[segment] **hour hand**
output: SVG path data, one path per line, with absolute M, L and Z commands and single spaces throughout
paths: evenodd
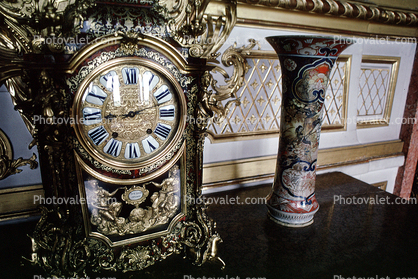
M 142 110 L 132 111 L 130 111 L 126 114 L 121 115 L 123 119 L 128 117 L 132 117 L 131 118 L 135 116 L 140 112 L 143 110 L 142 108 Z
M 137 116 L 136 115 L 143 111 L 156 107 L 156 105 L 152 105 L 154 106 L 144 108 L 136 111 L 130 111 L 126 114 L 122 115 L 123 117 L 124 118 Z
M 117 117 L 117 115 L 112 115 L 114 114 L 110 113 L 107 115 L 103 117 L 106 119 L 113 119 Z

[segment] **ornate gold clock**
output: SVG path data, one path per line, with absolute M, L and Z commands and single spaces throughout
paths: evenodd
M 111 247 L 154 238 L 171 232 L 180 219 L 185 217 L 186 208 L 179 203 L 184 198 L 185 176 L 184 138 L 186 102 L 183 90 L 171 73 L 160 65 L 148 59 L 130 56 L 115 58 L 100 65 L 89 73 L 79 85 L 75 95 L 73 109 L 73 119 L 77 120 L 74 125 L 78 148 L 76 154 L 78 165 L 78 176 L 80 193 L 87 203 L 82 206 L 85 230 L 88 237 L 102 240 Z
M 63 66 L 69 107 L 68 116 L 73 120 L 70 126 L 64 126 L 59 130 L 49 132 L 61 139 L 49 154 L 58 158 L 59 175 L 51 174 L 51 182 L 60 178 L 58 187 L 53 186 L 47 195 L 77 199 L 78 203 L 65 205 L 50 211 L 46 208 L 35 232 L 34 243 L 42 243 L 34 246 L 37 262 L 51 274 L 58 275 L 107 271 L 138 271 L 166 258 L 171 255 L 183 253 L 199 266 L 210 259 L 220 260 L 215 254 L 216 244 L 220 239 L 214 228 L 216 224 L 205 214 L 205 205 L 198 202 L 201 197 L 202 169 L 202 146 L 204 139 L 204 129 L 192 122 L 186 124 L 186 119 L 193 119 L 200 116 L 198 101 L 200 84 L 207 71 L 201 60 L 188 61 L 181 53 L 181 47 L 174 47 L 164 40 L 149 36 L 137 36 L 133 33 L 120 33 L 103 36 L 96 42 L 82 49 Z M 71 239 L 67 246 L 43 249 L 63 239 Z M 42 76 L 42 84 L 54 86 L 45 72 Z M 68 255 L 68 261 L 55 261 L 57 255 Z M 69 235 L 62 236 L 59 232 L 65 232 Z M 44 262 L 41 258 L 51 259 Z M 69 221 L 55 221 L 64 219 Z

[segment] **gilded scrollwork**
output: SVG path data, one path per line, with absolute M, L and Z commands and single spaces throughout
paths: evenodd
M 84 238 L 82 234 L 81 225 L 66 227 L 66 221 L 69 216 L 67 212 L 59 208 L 51 210 L 41 206 L 41 218 L 31 239 L 33 252 L 31 259 L 32 264 L 41 266 L 50 274 L 57 276 L 68 274 L 72 276 L 81 275 L 86 275 L 86 270 L 97 272 L 104 270 L 114 271 L 119 270 L 125 272 L 142 270 L 174 254 L 180 254 L 184 251 L 187 257 L 192 260 L 194 264 L 201 265 L 207 262 L 217 262 L 224 266 L 224 262 L 217 256 L 217 246 L 222 240 L 215 231 L 215 224 L 206 214 L 204 208 L 196 211 L 196 221 L 179 221 L 170 233 L 157 240 L 150 240 L 148 244 L 123 246 L 120 253 L 113 249 L 100 239 L 94 238 Z
M 110 270 L 115 271 L 118 269 L 124 272 L 137 271 L 148 267 L 164 259 L 173 254 L 180 254 L 182 251 L 179 233 L 183 223 L 179 223 L 174 229 L 173 232 L 161 238 L 160 244 L 158 244 L 156 240 L 152 240 L 149 245 L 133 246 L 131 245 L 127 246 L 123 246 L 119 255 L 115 255 L 114 251 L 111 249 L 101 241 L 94 239 L 88 239 L 88 245 L 92 255 L 93 260 L 92 263 L 92 271 L 97 272 L 103 270 Z
M 160 259 L 161 259 L 161 254 L 162 252 L 160 248 L 159 248 L 154 240 L 149 246 L 138 246 L 134 248 L 123 247 L 122 251 L 118 260 L 118 268 L 125 272 L 132 271 L 141 270 L 152 265 Z
M 22 69 L 25 65 L 21 55 L 32 53 L 53 53 L 64 51 L 65 41 L 65 37 L 73 37 L 80 32 L 80 29 L 83 25 L 87 10 L 94 5 L 94 1 L 90 0 L 83 0 L 79 1 L 71 0 L 62 0 L 58 1 L 46 0 L 33 1 L 19 0 L 14 1 L 4 1 L 0 2 L 0 26 L 1 30 L 0 35 L 0 81 L 9 81 L 16 84 L 20 82 L 19 77 L 23 76 Z
M 236 21 L 236 0 L 225 1 L 212 4 L 210 0 L 197 1 L 191 0 L 178 0 L 174 5 L 171 1 L 160 0 L 159 4 L 164 7 L 165 15 L 168 20 L 168 31 L 176 41 L 185 47 L 189 48 L 189 54 L 193 57 L 216 58 L 218 54 L 215 53 L 223 44 L 228 37 L 234 26 Z M 219 5 L 214 9 L 209 9 L 210 5 Z
M 9 139 L 2 129 L 0 129 L 0 156 L 7 156 L 8 158 L 12 158 L 13 156 L 13 152 L 12 145 Z
M 84 274 L 84 270 L 87 265 L 86 259 L 90 257 L 91 253 L 86 241 L 82 236 L 82 231 L 81 226 L 70 225 L 67 221 L 69 212 L 62 208 L 56 208 L 52 210 L 42 206 L 40 207 L 41 213 L 41 218 L 37 224 L 31 240 L 32 244 L 32 253 L 30 261 L 33 265 L 39 265 L 50 274 L 57 276 L 64 274 L 68 274 L 72 276 L 79 274 Z
M 260 50 L 259 42 L 254 39 L 249 39 L 249 44 L 246 46 L 237 47 L 237 43 L 236 42 L 231 46 L 222 54 L 221 61 L 225 67 L 229 67 L 233 66 L 233 73 L 230 77 L 222 67 L 216 66 L 211 72 L 215 73 L 219 72 L 224 78 L 225 85 L 218 85 L 217 79 L 212 78 L 210 84 L 217 94 L 221 95 L 221 98 L 227 97 L 233 97 L 243 84 L 245 75 L 250 68 L 245 56 L 252 50 L 257 46 Z
M 33 139 L 29 146 L 31 148 L 38 143 L 38 134 L 41 133 L 47 135 L 49 141 L 54 142 L 58 142 L 62 140 L 63 132 L 60 130 L 65 129 L 63 124 L 53 125 L 59 117 L 65 119 L 68 115 L 68 106 L 70 97 L 63 88 L 58 88 L 56 81 L 45 69 L 32 76 L 32 81 L 30 78 L 27 70 L 23 70 L 22 75 L 18 77 L 11 78 L 6 81 L 6 86 L 10 93 L 15 108 L 20 114 L 28 130 L 31 134 Z M 36 82 L 38 89 L 35 93 L 29 86 L 30 82 Z
M 30 261 L 35 265 L 40 265 L 50 274 L 56 276 L 62 276 L 66 275 L 75 276 L 79 275 L 86 276 L 86 271 L 99 272 L 104 270 L 113 271 L 120 270 L 124 272 L 138 271 L 148 267 L 159 261 L 166 259 L 170 255 L 183 253 L 197 265 L 201 265 L 207 262 L 216 262 L 224 266 L 224 262 L 217 256 L 217 245 L 222 241 L 215 230 L 216 224 L 206 215 L 204 206 L 196 208 L 194 220 L 178 222 L 171 232 L 161 237 L 139 245 L 124 245 L 119 252 L 100 239 L 83 237 L 81 218 L 75 218 L 72 222 L 68 222 L 70 215 L 68 209 L 58 208 L 51 210 L 41 206 L 41 219 L 38 223 L 31 239 L 33 252 Z M 160 183 L 156 183 L 158 187 L 169 189 L 173 182 L 172 176 Z M 103 194 L 105 200 L 109 200 L 113 193 Z M 131 198 L 135 199 L 138 193 Z M 176 171 L 175 167 L 172 172 Z
M 224 121 L 233 105 L 240 106 L 240 100 L 236 96 L 237 91 L 242 87 L 246 75 L 250 67 L 245 57 L 254 47 L 259 46 L 258 40 L 250 39 L 247 46 L 237 47 L 236 43 L 228 48 L 223 54 L 221 58 L 222 64 L 226 67 L 233 66 L 233 73 L 230 77 L 225 70 L 219 66 L 215 66 L 210 72 L 206 71 L 201 78 L 201 85 L 202 91 L 201 96 L 201 100 L 199 104 L 199 117 L 205 120 L 201 128 L 205 128 L 208 123 L 209 119 L 218 124 Z M 219 73 L 224 77 L 225 85 L 219 85 L 217 80 L 213 76 L 214 73 Z M 223 101 L 228 99 L 233 98 L 225 103 Z
M 8 62 L 12 65 L 10 62 L 13 60 L 18 58 L 20 54 L 26 53 L 31 51 L 31 40 L 33 29 L 31 28 L 21 20 L 22 18 L 20 12 L 13 11 L 8 8 L 4 6 L 4 1 L 0 5 L 0 26 L 3 27 L 0 37 L 0 43 L 1 57 L 4 62 Z
M 36 160 L 36 155 L 34 154 L 28 159 L 24 159 L 21 157 L 15 160 L 11 159 L 8 157 L 4 155 L 0 155 L 0 180 L 4 179 L 9 176 L 15 174 L 22 172 L 22 170 L 17 168 L 27 165 L 32 169 L 34 169 L 38 166 L 38 162 Z
M 116 271 L 117 269 L 116 256 L 113 249 L 111 248 L 102 241 L 94 238 L 90 238 L 86 241 L 91 254 L 90 260 L 91 258 L 90 265 L 93 272 L 99 272 L 105 270 Z
M 204 120 L 205 125 L 202 128 L 206 127 L 209 119 L 213 119 L 214 123 L 221 123 L 225 119 L 229 112 L 230 107 L 235 104 L 235 105 L 239 105 L 240 103 L 239 99 L 234 99 L 227 101 L 225 105 L 221 102 L 227 99 L 234 96 L 232 90 L 226 94 L 217 94 L 213 93 L 213 91 L 208 89 L 211 83 L 213 83 L 213 76 L 207 70 L 203 75 L 201 79 L 202 91 L 201 100 L 199 104 L 199 118 Z
M 54 123 L 54 119 L 61 118 L 65 117 L 65 105 L 62 103 L 65 102 L 65 92 L 56 89 L 54 80 L 52 78 L 45 70 L 41 70 L 39 77 L 39 83 L 40 87 L 38 93 L 33 101 L 41 108 L 39 116 L 45 120 L 45 123 Z M 46 125 L 44 130 L 41 132 L 45 132 L 48 134 L 47 138 L 49 141 L 56 142 L 60 141 L 59 137 L 60 137 L 59 125 Z M 54 130 L 51 132 L 47 131 L 49 130 Z
M 197 222 L 185 222 L 180 232 L 181 242 L 187 246 L 186 251 L 189 258 L 194 261 L 195 264 L 200 266 L 209 261 L 220 263 L 223 269 L 225 265 L 224 261 L 218 256 L 218 245 L 222 240 L 218 233 L 215 231 L 216 227 L 216 223 L 206 215 L 206 206 L 204 206 L 197 209 Z
M 24 159 L 21 157 L 15 160 L 13 158 L 12 146 L 8 138 L 4 132 L 0 128 L 0 180 L 4 179 L 11 175 L 19 173 L 23 170 L 18 168 L 27 165 L 32 169 L 34 169 L 38 166 L 38 162 L 36 160 L 36 155 L 34 154 L 28 159 Z

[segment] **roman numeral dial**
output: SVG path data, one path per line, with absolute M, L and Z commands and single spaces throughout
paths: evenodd
M 97 127 L 92 129 L 88 131 L 88 135 L 93 143 L 93 144 L 98 145 L 102 144 L 109 135 L 109 134 L 105 128 L 103 127 L 105 126 L 99 126 Z
M 102 119 L 101 117 L 102 113 L 101 109 L 97 108 L 87 107 L 86 106 L 83 110 L 84 124 L 86 125 L 90 125 L 99 123 L 103 120 Z
M 83 120 L 81 125 L 77 126 L 86 144 L 86 149 L 92 151 L 93 156 L 99 156 L 102 162 L 114 162 L 120 165 L 135 165 L 147 161 L 161 153 L 169 147 L 173 149 L 173 140 L 179 140 L 181 136 L 179 126 L 183 118 L 181 116 L 185 110 L 182 102 L 184 93 L 171 83 L 166 74 L 162 74 L 158 71 L 141 63 L 134 63 L 127 58 L 124 63 L 115 63 L 111 66 L 97 71 L 88 84 L 82 91 L 82 96 L 79 102 L 78 116 Z

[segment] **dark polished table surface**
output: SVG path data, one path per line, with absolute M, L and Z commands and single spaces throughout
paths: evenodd
M 219 254 L 226 264 L 226 268 L 221 271 L 219 263 L 208 263 L 200 267 L 193 265 L 179 255 L 175 255 L 142 271 L 122 274 L 116 273 L 90 274 L 90 278 L 132 278 L 207 279 L 266 278 L 270 279 L 285 278 L 357 279 L 362 278 L 418 278 L 418 204 L 398 204 L 402 201 L 395 196 L 339 172 L 317 175 L 316 193 L 320 208 L 316 214 L 312 225 L 302 228 L 291 228 L 280 226 L 267 218 L 267 207 L 263 204 L 211 204 L 207 214 L 217 222 L 217 229 L 223 240 L 219 247 Z M 22 256 L 30 257 L 30 241 L 26 234 L 32 235 L 36 220 L 30 219 L 25 222 L 8 222 L 0 223 L 1 248 L 0 259 L 0 278 L 47 278 L 47 274 L 21 259 Z M 246 198 L 266 197 L 270 189 L 269 184 L 235 190 L 211 195 L 209 201 L 227 197 L 244 202 Z

